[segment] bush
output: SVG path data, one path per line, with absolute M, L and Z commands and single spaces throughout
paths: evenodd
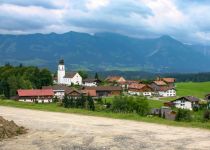
M 59 102 L 59 100 L 57 96 L 56 95 L 53 99 L 53 103 L 55 103 Z
M 144 116 L 148 114 L 149 110 L 149 104 L 145 98 L 143 97 L 139 97 L 133 98 L 135 97 L 120 96 L 118 96 L 113 99 L 112 110 L 113 112 L 122 113 L 136 113 L 142 116 Z
M 210 120 L 210 110 L 206 110 L 203 115 L 203 119 L 206 121 Z
M 82 95 L 81 97 L 73 98 L 75 97 L 70 97 L 66 95 L 65 94 L 63 101 L 63 106 L 66 108 L 75 108 L 86 109 L 94 111 L 95 109 L 94 101 L 91 96 L 86 97 Z
M 178 110 L 175 120 L 178 121 L 191 121 L 192 119 L 191 115 L 191 111 L 190 110 L 182 109 L 178 109 Z

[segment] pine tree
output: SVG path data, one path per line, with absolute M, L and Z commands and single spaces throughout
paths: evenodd
M 98 81 L 99 77 L 97 71 L 95 74 L 95 79 L 97 79 Z

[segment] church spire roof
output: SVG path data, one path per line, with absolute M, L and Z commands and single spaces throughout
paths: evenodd
M 60 65 L 64 65 L 64 60 L 62 58 L 59 62 Z

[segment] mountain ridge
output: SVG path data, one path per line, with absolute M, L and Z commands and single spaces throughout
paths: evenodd
M 13 35 L 0 35 L 0 64 L 2 65 L 8 62 L 15 64 L 21 63 L 25 65 L 36 65 L 42 67 L 47 67 L 56 71 L 58 59 L 62 58 L 65 60 L 67 68 L 74 70 L 80 69 L 95 70 L 140 70 L 154 72 L 199 72 L 210 71 L 210 56 L 206 55 L 198 50 L 197 47 L 187 45 L 167 35 L 156 38 L 144 39 L 140 39 L 114 33 L 98 33 L 91 35 L 87 33 L 69 32 L 61 34 L 54 33 L 46 34 Z

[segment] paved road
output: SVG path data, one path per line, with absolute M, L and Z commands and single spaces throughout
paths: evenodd
M 122 149 L 126 150 L 130 149 L 134 150 L 143 149 L 163 149 L 167 150 L 174 149 L 203 149 L 210 150 L 210 131 L 199 129 L 176 127 L 131 121 L 113 119 L 78 115 L 61 113 L 47 112 L 14 108 L 0 106 L 0 115 L 9 120 L 13 120 L 18 124 L 24 126 L 29 129 L 29 133 L 10 139 L 0 142 L 0 150 L 69 150 L 73 149 L 78 150 L 103 150 L 113 149 L 111 150 Z

